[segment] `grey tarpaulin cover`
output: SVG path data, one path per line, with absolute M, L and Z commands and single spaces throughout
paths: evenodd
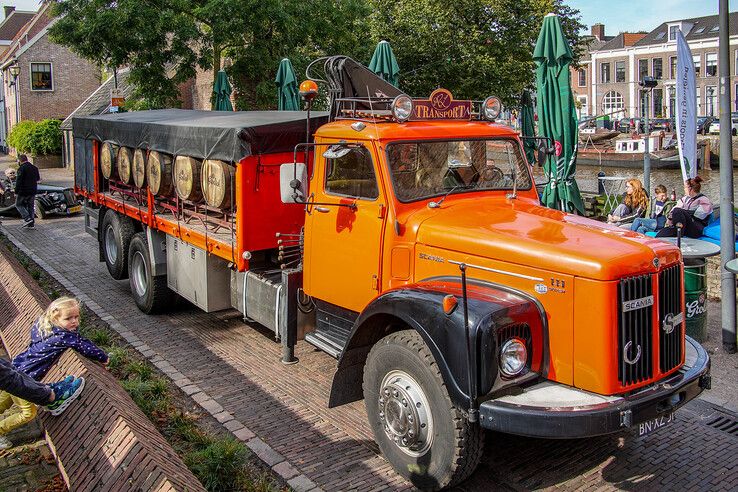
M 175 155 L 184 155 L 202 159 L 216 159 L 235 163 L 251 155 L 292 151 L 297 143 L 306 142 L 306 111 L 252 111 L 236 112 L 165 109 L 93 116 L 72 117 L 74 137 L 113 143 L 120 146 L 153 150 Z M 311 114 L 311 133 L 328 121 L 327 113 L 315 112 Z

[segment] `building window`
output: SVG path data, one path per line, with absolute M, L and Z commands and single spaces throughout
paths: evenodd
M 662 79 L 663 71 L 663 62 L 662 58 L 656 58 L 652 60 L 653 77 L 658 80 L 658 79 Z
M 49 91 L 53 90 L 52 75 L 52 68 L 51 63 L 31 63 L 30 69 L 31 77 L 31 89 L 38 91 Z
M 664 113 L 663 109 L 663 89 L 653 89 L 652 93 L 653 107 L 653 114 L 655 118 L 662 118 Z
M 639 81 L 644 79 L 644 77 L 649 75 L 648 66 L 648 60 L 646 59 L 642 59 L 640 60 L 639 61 Z
M 718 114 L 717 105 L 717 92 L 715 86 L 707 86 L 705 90 L 706 115 L 711 116 L 715 116 Z
M 625 62 L 623 61 L 619 61 L 615 62 L 615 69 L 616 73 L 615 82 L 625 82 Z
M 737 83 L 734 87 L 735 89 L 733 97 L 734 105 L 734 111 L 738 111 L 738 85 Z
M 579 116 L 589 115 L 588 100 L 587 96 L 577 96 L 577 98 L 580 104 Z
M 679 26 L 675 25 L 674 26 L 670 26 L 669 31 L 669 40 L 672 41 L 676 40 L 677 34 L 678 29 L 679 31 Z
M 693 61 L 695 69 L 695 74 L 698 78 L 700 76 L 701 68 L 701 60 L 700 55 L 694 55 L 693 57 Z
M 703 112 L 701 102 L 701 96 L 700 87 L 696 87 L 696 102 L 697 114 L 702 116 Z
M 717 53 L 706 53 L 706 65 L 705 76 L 717 76 Z
M 738 75 L 738 51 L 737 49 L 734 53 L 734 57 L 735 63 L 734 67 L 735 73 L 733 74 Z
M 622 95 L 616 91 L 608 91 L 603 98 L 602 107 L 603 113 L 610 115 L 610 119 L 616 119 L 622 117 L 624 114 L 624 101 Z
M 610 76 L 610 63 L 602 63 L 601 66 L 601 82 L 604 83 L 609 83 L 611 79 Z
M 677 57 L 673 56 L 671 57 L 670 58 L 670 79 L 676 79 L 677 75 Z
M 586 70 L 584 69 L 579 69 L 578 72 L 578 87 L 582 87 L 586 86 Z
M 676 113 L 676 91 L 675 86 L 669 86 L 667 90 L 668 92 L 669 106 L 668 113 L 670 118 L 674 118 Z

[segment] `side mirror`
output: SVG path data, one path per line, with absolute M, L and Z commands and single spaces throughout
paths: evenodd
M 307 192 L 307 166 L 303 163 L 285 163 L 280 166 L 280 188 L 281 200 L 283 204 L 296 203 L 305 203 Z

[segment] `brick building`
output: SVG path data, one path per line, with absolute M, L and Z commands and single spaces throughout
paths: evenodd
M 670 117 L 675 114 L 676 30 L 683 32 L 693 54 L 697 76 L 697 111 L 699 115 L 718 115 L 718 15 L 664 22 L 648 33 L 622 33 L 591 50 L 586 68 L 587 83 L 579 92 L 588 94 L 588 115 L 609 113 L 611 118 L 643 116 L 645 107 L 637 82 L 647 75 L 657 78 L 658 86 L 654 88 L 649 103 L 649 114 L 653 117 Z M 730 13 L 730 58 L 731 90 L 734 110 L 738 110 L 737 96 L 738 87 L 738 12 Z M 573 85 L 576 90 L 577 79 L 573 76 Z
M 602 24 L 594 24 L 591 28 L 591 35 L 583 37 L 582 41 L 586 46 L 586 51 L 579 60 L 580 67 L 570 67 L 570 75 L 573 94 L 574 98 L 578 103 L 577 114 L 579 118 L 595 113 L 590 112 L 591 106 L 590 102 L 591 84 L 592 80 L 591 75 L 591 57 L 590 53 L 596 51 L 614 37 L 605 35 L 605 26 Z
M 6 128 L 10 131 L 13 125 L 22 120 L 38 120 L 47 118 L 64 119 L 100 86 L 101 71 L 93 64 L 81 58 L 65 47 L 51 42 L 48 35 L 48 30 L 55 21 L 48 13 L 50 2 L 43 2 L 38 12 L 19 30 L 6 50 L 0 57 L 0 73 L 4 103 Z M 6 134 L 2 134 L 3 142 Z

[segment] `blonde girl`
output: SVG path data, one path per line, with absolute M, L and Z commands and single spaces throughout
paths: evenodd
M 80 304 L 77 299 L 69 297 L 60 297 L 52 302 L 47 309 L 31 328 L 31 343 L 26 351 L 16 356 L 12 362 L 13 366 L 38 381 L 43 377 L 66 349 L 71 348 L 88 358 L 95 360 L 107 365 L 108 361 L 107 354 L 90 341 L 77 333 L 80 321 Z

